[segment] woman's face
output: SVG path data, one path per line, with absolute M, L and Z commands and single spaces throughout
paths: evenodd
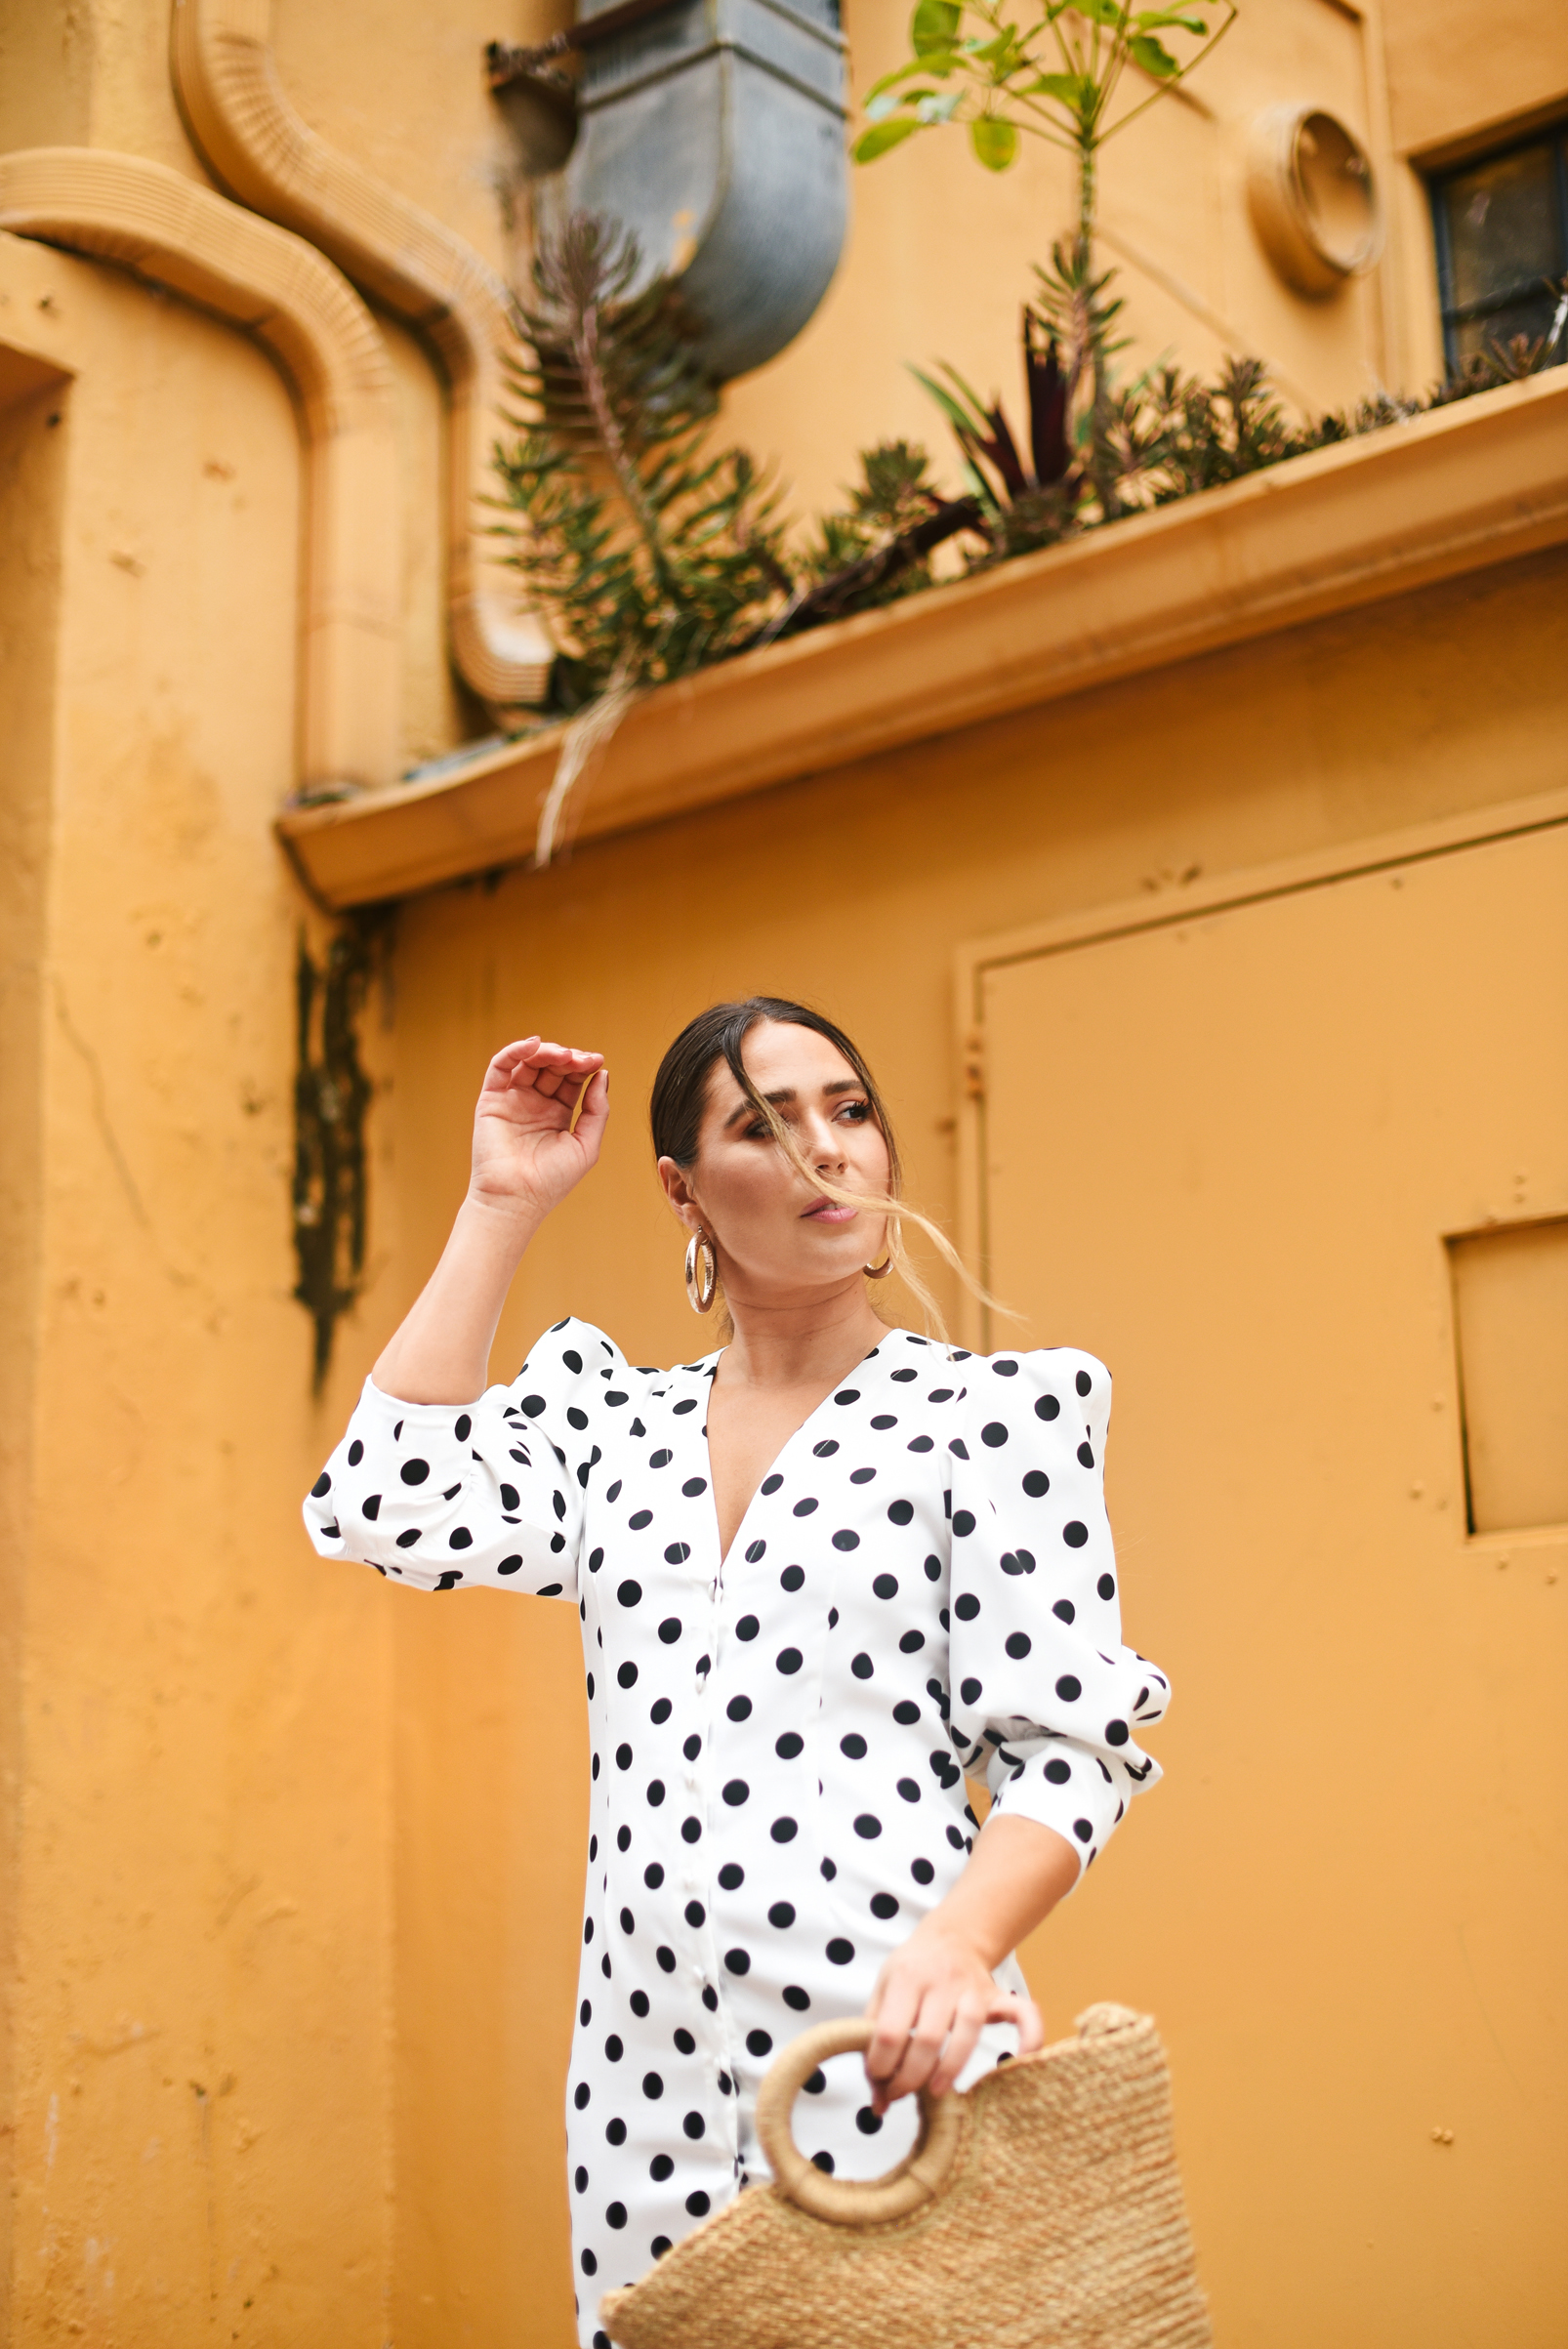
M 843 1283 L 885 1255 L 887 1216 L 834 1204 L 795 1172 L 721 1058 L 711 1072 L 696 1159 L 686 1171 L 666 1156 L 658 1168 L 675 1211 L 688 1230 L 705 1229 L 714 1242 L 726 1294 L 732 1302 L 780 1301 Z M 751 1028 L 742 1048 L 743 1063 L 759 1094 L 773 1105 L 808 1167 L 841 1189 L 885 1197 L 890 1175 L 887 1148 L 856 1073 L 826 1037 L 794 1024 L 763 1021 Z

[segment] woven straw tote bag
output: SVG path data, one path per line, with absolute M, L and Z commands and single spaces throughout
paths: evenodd
M 775 2183 L 747 2189 L 724 2212 L 704 2222 L 636 2285 L 604 2296 L 600 2321 L 623 2349 L 1211 2349 L 1212 2334 L 1197 2279 L 1174 2148 L 1167 2064 L 1152 2019 L 1107 2003 L 1079 2016 L 1076 2036 L 994 2070 L 967 2093 L 923 2102 L 923 2127 L 912 2154 L 881 2179 L 863 2184 L 824 2176 L 794 2145 L 789 2119 L 797 2092 L 823 2060 L 867 2045 L 872 2028 L 863 2017 L 825 2024 L 801 2035 L 773 2063 L 758 2094 L 757 2126 Z

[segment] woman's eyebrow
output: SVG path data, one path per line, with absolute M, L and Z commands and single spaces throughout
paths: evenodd
M 820 1089 L 826 1097 L 851 1092 L 864 1092 L 864 1088 L 858 1079 L 851 1077 L 831 1082 Z M 794 1101 L 797 1097 L 796 1089 L 786 1088 L 770 1092 L 762 1096 L 770 1105 L 777 1106 Z M 744 1098 L 724 1122 L 725 1132 L 747 1114 L 752 1114 L 752 1103 Z

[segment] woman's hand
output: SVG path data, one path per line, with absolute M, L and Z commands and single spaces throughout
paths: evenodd
M 962 1874 L 944 1898 L 884 1965 L 867 2011 L 878 2028 L 864 2059 L 875 2110 L 882 2114 L 890 2102 L 925 2085 L 937 2096 L 951 2088 L 972 2053 L 982 2027 L 993 2019 L 1017 2022 L 1020 2053 L 1031 2053 L 1044 2042 L 1039 2011 L 1028 1996 L 1002 1991 L 991 1970 L 1036 1927 L 1078 1879 L 1081 1859 L 1071 1843 L 1053 1830 L 1032 1821 L 994 1813 L 980 1832 Z
M 533 1036 L 506 1046 L 490 1061 L 475 1110 L 470 1197 L 485 1207 L 525 1210 L 540 1217 L 549 1213 L 596 1164 L 607 1121 L 607 1076 L 601 1054 L 557 1045 Z
M 875 2112 L 884 2113 L 891 2102 L 926 2085 L 934 2097 L 951 2089 L 973 2051 L 983 2025 L 992 2021 L 1017 2022 L 1020 2053 L 1031 2053 L 1045 2041 L 1039 2009 L 1027 1996 L 1001 1990 L 979 1951 L 961 1934 L 943 1923 L 938 1911 L 927 1918 L 884 1965 L 867 2011 L 878 2028 L 864 2059 Z

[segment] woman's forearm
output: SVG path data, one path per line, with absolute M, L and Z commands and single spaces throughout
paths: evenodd
M 1030 1820 L 1000 1815 L 988 1820 L 958 1881 L 926 1921 L 930 1928 L 959 1936 L 973 1949 L 987 1970 L 991 1970 L 1042 1922 L 1078 1880 L 1080 1862 L 1070 1843 L 1053 1830 Z
M 520 1203 L 503 1206 L 470 1196 L 464 1202 L 440 1259 L 421 1295 L 374 1365 L 372 1377 L 381 1390 L 410 1403 L 464 1404 L 475 1401 L 486 1383 L 489 1356 L 502 1307 L 525 1249 L 544 1217 L 535 1208 Z

